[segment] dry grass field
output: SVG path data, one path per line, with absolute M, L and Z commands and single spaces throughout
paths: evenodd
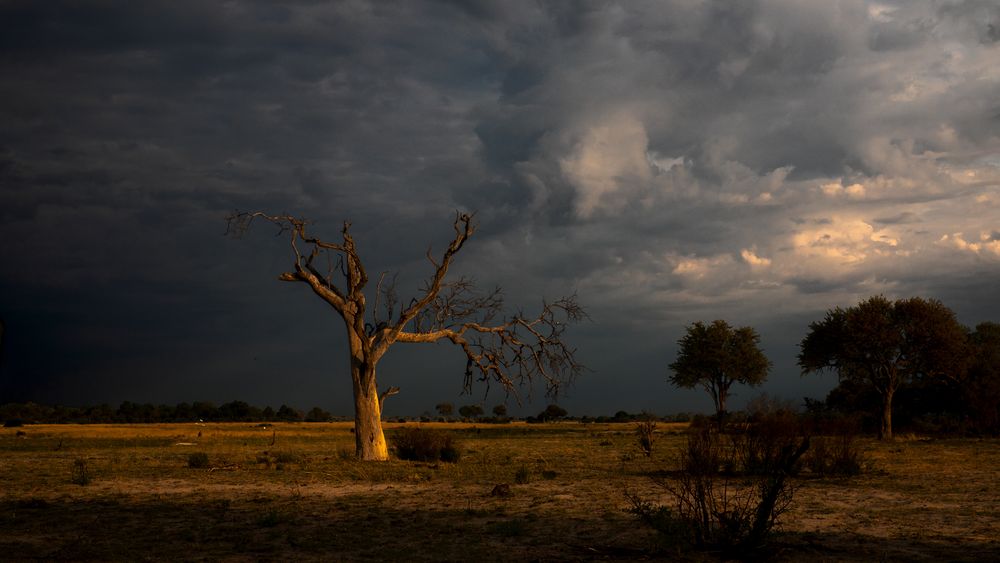
M 403 462 L 363 463 L 352 460 L 353 438 L 348 423 L 278 424 L 270 429 L 251 424 L 43 425 L 4 429 L 0 438 L 0 560 L 254 560 L 535 561 L 616 560 L 713 560 L 714 556 L 667 544 L 624 511 L 626 490 L 668 503 L 649 476 L 676 467 L 684 426 L 660 424 L 652 458 L 639 454 L 632 425 L 564 423 L 533 425 L 424 424 L 454 432 L 463 454 L 457 464 Z M 767 559 L 785 561 L 1000 561 L 1000 440 L 922 440 L 913 438 L 892 443 L 863 442 L 872 468 L 857 478 L 798 478 L 795 501 L 771 547 Z M 207 453 L 208 467 L 189 468 L 191 453 Z M 495 484 L 510 483 L 510 497 L 490 496 Z M 517 484 L 518 470 L 528 480 Z

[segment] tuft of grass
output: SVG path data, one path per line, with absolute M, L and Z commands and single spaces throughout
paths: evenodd
M 77 485 L 86 486 L 93 480 L 89 472 L 86 460 L 82 458 L 78 458 L 74 460 L 71 471 L 71 482 Z
M 516 471 L 514 478 L 514 482 L 517 484 L 528 484 L 530 481 L 530 474 L 528 468 L 523 465 Z
M 210 465 L 208 454 L 204 452 L 194 452 L 189 455 L 187 464 L 189 468 L 198 469 L 208 468 Z

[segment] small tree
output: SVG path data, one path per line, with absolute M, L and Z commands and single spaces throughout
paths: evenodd
M 496 418 L 505 418 L 507 415 L 507 408 L 504 404 L 499 404 L 493 407 L 492 412 Z
M 387 351 L 396 343 L 430 343 L 446 341 L 459 347 L 465 355 L 465 387 L 469 388 L 474 377 L 488 384 L 492 380 L 516 395 L 518 385 L 543 380 L 550 395 L 576 377 L 584 368 L 575 360 L 575 351 L 562 338 L 568 324 L 586 317 L 574 296 L 543 303 L 541 311 L 535 318 L 519 313 L 506 317 L 501 289 L 480 293 L 469 278 L 446 281 L 446 276 L 455 257 L 475 231 L 472 214 L 458 213 L 453 224 L 454 236 L 439 259 L 426 253 L 434 271 L 417 297 L 400 300 L 394 284 L 380 277 L 374 292 L 365 293 L 369 278 L 350 230 L 350 223 L 344 223 L 339 243 L 322 240 L 309 233 L 307 220 L 289 215 L 237 212 L 229 217 L 230 233 L 243 234 L 255 220 L 269 221 L 289 237 L 293 260 L 292 270 L 278 276 L 282 281 L 303 283 L 340 316 L 346 329 L 355 411 L 355 441 L 357 458 L 368 460 L 388 460 L 388 448 L 380 419 L 385 398 L 400 391 L 395 387 L 379 392 L 375 368 Z
M 554 404 L 549 404 L 537 417 L 538 420 L 544 422 L 558 419 L 567 416 L 568 412 L 563 408 Z
M 331 413 L 317 406 L 312 408 L 305 416 L 305 422 L 328 422 L 332 420 L 332 417 Z
M 760 337 L 753 328 L 747 326 L 734 329 L 725 321 L 717 320 L 708 325 L 698 321 L 687 327 L 684 337 L 680 339 L 678 357 L 669 367 L 673 374 L 668 378 L 676 386 L 686 388 L 702 387 L 709 393 L 713 400 L 717 415 L 718 425 L 722 427 L 731 386 L 736 383 L 757 387 L 766 380 L 771 364 L 759 347 Z
M 444 417 L 451 416 L 454 412 L 454 407 L 452 403 L 448 402 L 440 403 L 435 407 L 440 416 Z
M 466 419 L 473 419 L 478 417 L 484 413 L 483 409 L 478 405 L 466 405 L 459 408 L 459 415 Z
M 894 395 L 903 385 L 918 378 L 946 377 L 958 380 L 965 371 L 968 354 L 966 329 L 958 323 L 953 312 L 939 301 L 913 298 L 892 302 L 882 296 L 874 296 L 849 309 L 836 308 L 828 311 L 823 321 L 811 323 L 809 332 L 800 344 L 798 359 L 803 375 L 828 369 L 835 371 L 841 380 L 870 386 L 881 398 L 879 436 L 883 440 L 892 440 L 892 408 Z

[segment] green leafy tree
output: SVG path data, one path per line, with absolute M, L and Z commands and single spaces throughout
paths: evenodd
M 965 328 L 957 322 L 954 313 L 939 301 L 916 298 L 891 301 L 882 296 L 874 296 L 853 307 L 830 309 L 822 321 L 811 323 L 809 332 L 800 344 L 798 359 L 803 375 L 826 370 L 835 371 L 841 380 L 870 387 L 880 396 L 879 437 L 886 440 L 892 439 L 892 412 L 893 398 L 900 387 L 919 378 L 947 377 L 958 379 L 965 373 L 968 348 Z
M 709 393 L 716 409 L 718 424 L 722 426 L 732 385 L 738 383 L 753 387 L 761 384 L 766 380 L 772 364 L 759 347 L 760 337 L 754 329 L 748 326 L 733 328 L 726 321 L 716 320 L 709 324 L 696 322 L 688 326 L 684 336 L 678 341 L 679 349 L 677 359 L 669 367 L 672 373 L 669 377 L 670 382 L 678 387 L 687 388 L 701 387 Z

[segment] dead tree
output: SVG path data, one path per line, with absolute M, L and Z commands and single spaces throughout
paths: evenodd
M 350 232 L 350 223 L 344 222 L 339 242 L 328 242 L 307 233 L 307 220 L 289 215 L 270 215 L 260 212 L 236 212 L 228 217 L 229 232 L 239 236 L 256 220 L 265 220 L 279 227 L 279 234 L 288 235 L 294 260 L 292 271 L 280 274 L 279 280 L 304 283 L 343 318 L 347 332 L 355 410 L 356 455 L 362 460 L 387 460 L 388 450 L 380 420 L 384 399 L 400 391 L 392 387 L 379 394 L 376 378 L 376 365 L 394 343 L 431 343 L 445 340 L 459 347 L 466 357 L 465 386 L 468 390 L 474 380 L 497 383 L 516 397 L 519 386 L 541 380 L 551 395 L 582 372 L 583 367 L 575 358 L 575 351 L 565 343 L 563 337 L 567 324 L 587 317 L 574 296 L 544 303 L 538 316 L 528 317 L 519 312 L 505 317 L 501 289 L 479 293 L 467 277 L 447 282 L 445 278 L 454 258 L 475 231 L 472 214 L 457 213 L 454 223 L 454 236 L 441 257 L 435 259 L 429 250 L 426 256 L 435 270 L 420 292 L 405 304 L 397 297 L 395 281 L 380 276 L 372 294 L 374 305 L 369 309 L 365 291 L 369 278 Z

